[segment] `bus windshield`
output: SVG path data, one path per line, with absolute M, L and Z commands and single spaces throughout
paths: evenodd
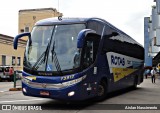
M 38 71 L 61 71 L 75 69 L 73 68 L 78 68 L 80 65 L 80 57 L 81 51 L 77 49 L 77 37 L 79 32 L 83 29 L 85 29 L 85 24 L 71 24 L 67 25 L 63 25 L 45 26 L 35 26 L 32 31 L 31 36 L 28 41 L 27 44 L 25 53 L 24 58 L 24 67 L 25 67 Z

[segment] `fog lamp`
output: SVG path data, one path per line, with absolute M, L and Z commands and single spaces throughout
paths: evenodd
M 69 98 L 70 97 L 74 95 L 75 93 L 76 92 L 72 91 L 68 93 Z

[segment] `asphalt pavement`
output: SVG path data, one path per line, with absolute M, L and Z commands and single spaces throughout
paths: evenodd
M 127 89 L 114 92 L 110 94 L 108 98 L 106 98 L 106 100 L 99 102 L 86 101 L 84 102 L 77 102 L 71 103 L 59 101 L 52 99 L 41 98 L 31 97 L 24 96 L 21 91 L 8 91 L 0 92 L 0 104 L 4 105 L 8 104 L 15 105 L 19 104 L 22 105 L 39 105 L 42 107 L 42 111 L 38 110 L 39 111 L 31 111 L 33 110 L 27 111 L 18 111 L 20 110 L 12 111 L 0 111 L 2 113 L 7 113 L 5 112 L 12 113 L 10 112 L 17 113 L 22 113 L 20 112 L 29 113 L 27 112 L 34 113 L 44 113 L 44 112 L 48 113 L 52 112 L 53 113 L 99 113 L 129 113 L 134 113 L 138 112 L 142 113 L 159 113 L 160 111 L 160 110 L 132 110 L 125 110 L 124 106 L 129 105 L 137 105 L 142 104 L 140 105 L 146 104 L 149 106 L 153 105 L 160 107 L 160 77 L 156 78 L 156 82 L 154 85 L 151 81 L 150 77 L 146 79 L 144 79 L 144 81 L 141 85 L 140 84 L 136 90 Z M 7 86 L 7 82 L 4 83 L 5 88 L 11 88 L 9 87 L 13 85 L 10 81 Z M 117 106 L 118 108 L 122 105 L 122 109 L 116 110 Z M 0 83 L 0 88 L 4 86 Z

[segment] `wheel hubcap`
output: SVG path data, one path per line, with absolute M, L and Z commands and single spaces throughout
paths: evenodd
M 101 85 L 99 85 L 98 92 L 98 96 L 102 96 L 104 93 L 104 87 Z

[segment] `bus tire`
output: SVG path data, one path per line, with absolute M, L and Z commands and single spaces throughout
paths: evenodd
M 133 89 L 137 89 L 138 81 L 138 76 L 136 74 L 134 81 L 134 83 L 132 87 Z
M 106 81 L 103 80 L 103 82 L 102 80 L 98 86 L 97 94 L 96 101 L 100 101 L 104 100 L 107 96 L 107 85 Z

